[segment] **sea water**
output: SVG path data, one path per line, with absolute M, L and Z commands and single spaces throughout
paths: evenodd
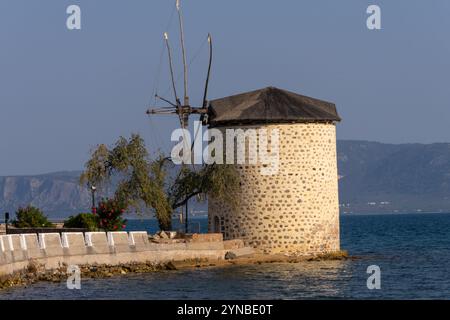
M 355 259 L 344 261 L 329 261 L 288 264 L 268 264 L 226 267 L 176 271 L 165 271 L 146 274 L 132 274 L 104 279 L 82 279 L 81 290 L 68 290 L 65 283 L 38 283 L 27 287 L 15 288 L 0 292 L 0 299 L 355 299 L 450 299 L 450 278 L 448 274 L 450 259 L 450 214 L 416 214 L 386 215 L 345 215 L 341 217 L 341 248 L 347 250 Z M 130 220 L 127 226 L 128 230 L 146 230 L 153 234 L 158 228 L 155 220 Z M 381 273 L 381 288 L 370 290 L 367 285 L 368 274 L 367 268 L 373 265 L 379 266 Z M 193 225 L 205 232 L 207 224 L 206 219 L 195 219 Z

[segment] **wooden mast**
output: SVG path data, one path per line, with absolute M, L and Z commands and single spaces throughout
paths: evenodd
M 175 100 L 175 103 L 156 94 L 155 97 L 171 105 L 171 107 L 156 107 L 154 106 L 147 110 L 147 115 L 169 115 L 178 114 L 181 128 L 185 129 L 189 127 L 189 116 L 192 114 L 199 114 L 204 125 L 206 124 L 207 118 L 207 95 L 212 63 L 212 38 L 210 34 L 208 34 L 209 49 L 209 62 L 202 105 L 201 107 L 191 107 L 189 102 L 188 89 L 188 68 L 186 60 L 186 53 L 184 39 L 184 32 L 183 19 L 181 9 L 180 0 L 176 0 L 176 7 L 178 12 L 180 31 L 180 36 L 183 60 L 184 78 L 184 94 L 183 105 L 178 97 L 176 87 L 173 68 L 172 54 L 169 41 L 169 37 L 167 32 L 164 33 L 164 38 L 168 54 L 170 72 L 173 92 Z M 188 233 L 188 201 L 186 201 L 185 208 L 185 232 Z M 182 163 L 182 167 L 185 168 L 186 163 Z

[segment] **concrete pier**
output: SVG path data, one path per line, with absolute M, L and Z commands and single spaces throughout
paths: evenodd
M 224 260 L 227 252 L 235 250 L 238 252 L 243 249 L 244 245 L 242 241 L 232 242 L 224 242 L 221 234 L 197 235 L 192 241 L 169 243 L 151 243 L 146 232 L 89 232 L 87 233 L 56 233 L 38 234 L 0 235 L 0 276 L 8 275 L 26 268 L 30 261 L 44 265 L 46 269 L 54 269 L 64 265 L 87 265 L 92 264 L 117 265 L 129 263 L 144 263 L 148 262 L 161 263 L 172 261 L 179 261 L 195 259 Z

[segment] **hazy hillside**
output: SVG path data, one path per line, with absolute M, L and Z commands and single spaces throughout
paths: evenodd
M 450 144 L 404 144 L 396 145 L 362 141 L 338 141 L 338 163 L 340 179 L 340 199 L 342 212 L 380 212 L 445 211 L 450 212 Z M 80 172 L 64 172 L 33 176 L 0 177 L 0 212 L 9 211 L 14 212 L 18 206 L 30 203 L 44 209 L 46 213 L 53 217 L 61 217 L 74 213 L 89 210 L 91 198 L 88 190 L 79 186 L 78 179 Z
M 61 172 L 48 174 L 32 176 L 22 176 L 0 177 L 0 209 L 2 212 L 7 211 L 13 212 L 20 206 L 31 204 L 43 209 L 48 215 L 57 217 L 66 216 L 72 213 L 82 211 L 89 211 L 91 198 L 89 192 L 78 184 L 80 172 Z
M 360 212 L 401 211 L 407 212 L 416 211 L 450 211 L 450 144 L 445 143 L 433 144 L 405 144 L 395 145 L 361 141 L 338 141 L 338 162 L 340 178 L 340 201 L 344 206 L 344 211 L 351 212 Z

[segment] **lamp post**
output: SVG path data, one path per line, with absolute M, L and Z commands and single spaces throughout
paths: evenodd
M 97 209 L 96 206 L 95 197 L 95 193 L 97 189 L 94 185 L 92 186 L 91 186 L 92 202 L 92 213 L 95 214 L 96 214 Z
M 8 211 L 7 213 L 6 211 L 5 216 L 5 231 L 7 235 L 8 233 L 8 224 L 10 216 Z

